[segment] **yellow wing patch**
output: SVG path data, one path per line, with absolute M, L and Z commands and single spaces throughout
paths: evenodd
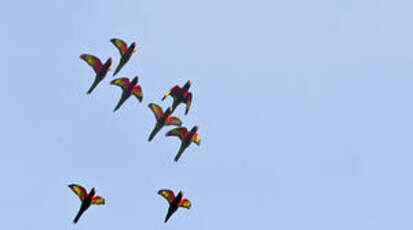
M 78 196 L 81 201 L 83 201 L 87 196 L 88 195 L 87 192 L 82 186 L 74 184 L 70 184 L 72 185 L 69 185 L 69 188 Z
M 158 194 L 162 196 L 170 203 L 174 200 L 175 200 L 175 196 L 173 192 L 173 191 L 165 189 L 161 189 L 163 190 L 159 190 L 158 193 Z
M 119 78 L 118 79 L 114 79 L 114 80 L 110 82 L 112 83 L 110 84 L 119 86 L 123 89 L 126 88 L 130 83 L 128 78 Z
M 127 50 L 127 44 L 123 41 L 119 39 L 111 39 L 110 41 L 117 47 L 121 55 L 123 55 Z
M 154 114 L 156 119 L 158 120 L 163 116 L 163 112 L 161 107 L 154 103 L 150 103 L 148 106 L 152 111 Z
M 191 202 L 187 199 L 186 198 L 182 199 L 179 203 L 179 206 L 185 208 L 190 209 L 191 207 Z
M 102 63 L 99 58 L 96 57 L 92 55 L 87 54 L 83 54 L 79 57 L 82 59 L 89 65 L 94 69 L 95 73 L 97 73 L 101 70 L 103 66 Z
M 98 205 L 102 205 L 105 204 L 105 199 L 100 196 L 95 196 L 92 201 L 92 204 Z

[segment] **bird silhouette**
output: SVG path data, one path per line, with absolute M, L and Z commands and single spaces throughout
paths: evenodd
M 180 138 L 181 142 L 181 144 L 178 152 L 175 158 L 174 159 L 175 162 L 177 162 L 183 153 L 186 148 L 193 142 L 197 144 L 198 145 L 200 145 L 200 139 L 199 135 L 197 131 L 199 126 L 195 125 L 190 131 L 186 130 L 188 129 L 184 127 L 176 128 L 171 130 L 166 133 L 166 136 L 176 136 Z
M 166 99 L 166 97 L 170 95 L 171 96 L 173 97 L 172 112 L 173 112 L 180 103 L 182 103 L 186 104 L 185 116 L 187 114 L 190 108 L 192 101 L 192 93 L 188 91 L 191 85 L 191 81 L 189 80 L 182 88 L 177 85 L 173 87 L 163 96 L 162 101 Z
M 163 189 L 158 191 L 158 194 L 162 196 L 168 201 L 169 205 L 168 211 L 164 221 L 165 224 L 171 216 L 176 212 L 179 207 L 184 207 L 182 208 L 190 209 L 191 207 L 191 203 L 187 198 L 183 198 L 183 192 L 181 191 L 178 193 L 176 197 L 175 196 L 173 191 L 167 189 Z
M 119 63 L 113 75 L 114 76 L 116 75 L 129 60 L 136 49 L 136 42 L 133 42 L 128 48 L 127 45 L 124 41 L 115 38 L 110 40 L 116 47 L 119 51 L 121 58 Z
M 114 112 L 120 108 L 121 106 L 132 94 L 135 95 L 140 102 L 142 101 L 143 95 L 141 86 L 137 84 L 139 79 L 139 77 L 137 76 L 131 81 L 130 82 L 128 78 L 122 78 L 114 79 L 110 84 L 118 86 L 122 88 L 122 94 L 120 99 L 118 103 L 114 109 Z
M 83 54 L 79 57 L 82 59 L 88 64 L 92 67 L 95 72 L 95 79 L 91 86 L 87 92 L 87 94 L 90 94 L 94 89 L 105 77 L 107 73 L 112 67 L 112 58 L 109 58 L 103 65 L 99 58 L 96 57 L 92 55 L 87 54 Z
M 97 205 L 103 205 L 105 202 L 104 198 L 100 196 L 95 196 L 95 188 L 92 188 L 88 195 L 86 189 L 79 185 L 73 184 L 72 184 L 68 187 L 80 198 L 81 202 L 81 207 L 73 221 L 74 224 L 76 224 L 81 216 L 92 204 Z

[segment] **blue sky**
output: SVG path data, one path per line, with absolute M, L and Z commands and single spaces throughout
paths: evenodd
M 260 1 L 107 1 L 9 1 L 3 4 L 0 14 L 2 53 L 1 57 L 3 82 L 0 87 L 2 105 L 0 178 L 2 182 L 0 215 L 3 229 L 202 229 L 315 229 L 413 229 L 412 143 L 413 35 L 411 28 L 413 2 L 400 0 L 328 1 L 324 0 Z M 147 106 L 152 101 L 164 108 L 170 105 L 171 99 L 161 102 L 162 95 L 175 84 L 183 85 L 190 78 L 195 99 L 187 117 L 182 106 L 174 113 L 181 118 L 185 126 L 199 125 L 202 145 L 189 147 L 178 163 L 172 162 L 180 143 L 177 138 L 164 138 L 165 128 L 150 144 L 146 140 L 156 121 Z M 131 97 L 116 113 L 112 111 L 122 93 L 119 88 L 109 85 L 111 74 L 88 96 L 86 92 L 93 80 L 93 72 L 78 56 L 83 53 L 91 53 L 103 59 L 113 57 L 116 65 L 119 60 L 118 50 L 108 41 L 114 37 L 137 42 L 137 52 L 117 76 L 129 78 L 139 74 L 144 96 L 143 104 Z M 75 226 L 72 221 L 81 204 L 67 186 L 72 183 L 84 185 L 89 190 L 93 185 L 106 200 L 106 206 L 90 208 Z M 194 203 L 191 210 L 179 210 L 167 224 L 162 223 L 167 210 L 167 202 L 155 193 L 162 188 L 181 190 Z

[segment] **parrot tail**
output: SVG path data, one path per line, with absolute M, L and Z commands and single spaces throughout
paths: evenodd
M 157 124 L 153 131 L 151 133 L 148 140 L 150 142 L 155 136 L 159 131 L 161 128 L 162 127 L 158 126 L 158 124 Z
M 184 145 L 181 145 L 181 146 L 174 160 L 176 162 L 178 162 L 179 159 L 183 153 L 185 149 Z
M 95 88 L 97 86 L 99 82 L 98 78 L 97 80 L 96 78 L 95 80 L 87 92 L 87 94 L 91 94 L 91 93 Z
M 78 213 L 75 218 L 74 217 L 73 223 L 76 224 L 83 213 L 85 211 L 82 209 L 80 209 Z

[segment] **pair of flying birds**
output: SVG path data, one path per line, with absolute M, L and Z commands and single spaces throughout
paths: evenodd
M 101 205 L 105 204 L 105 200 L 103 197 L 95 195 L 97 189 L 93 188 L 87 193 L 86 189 L 79 185 L 72 184 L 68 186 L 80 199 L 81 205 L 79 210 L 73 221 L 76 224 L 81 216 L 90 206 L 95 205 Z M 175 196 L 174 192 L 170 190 L 166 189 L 158 190 L 158 194 L 164 197 L 168 201 L 169 205 L 168 211 L 164 221 L 166 223 L 171 216 L 176 212 L 179 207 L 184 207 L 182 208 L 190 209 L 191 203 L 187 198 L 183 198 L 183 192 L 181 191 Z

